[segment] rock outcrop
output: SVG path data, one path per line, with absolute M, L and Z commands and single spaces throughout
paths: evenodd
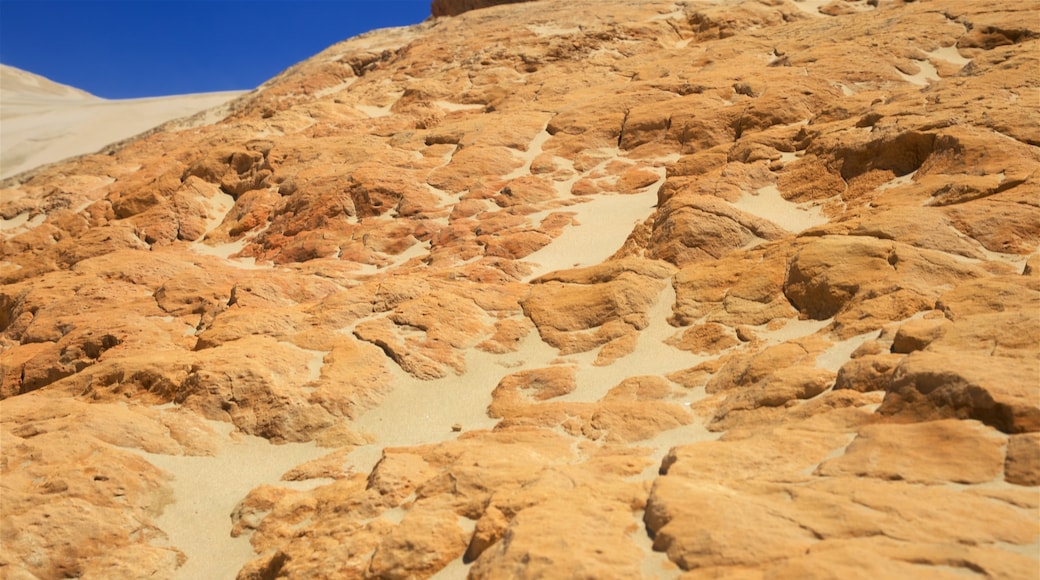
M 106 153 L 50 166 L 3 181 L 0 216 L 1 575 L 13 577 L 339 577 L 406 578 L 947 577 L 1036 578 L 1040 524 L 1040 27 L 1030 2 L 805 0 L 438 2 L 432 19 L 413 27 L 376 31 L 333 46 L 236 101 L 228 118 L 198 127 L 169 126 Z

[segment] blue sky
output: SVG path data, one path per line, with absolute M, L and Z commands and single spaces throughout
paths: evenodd
M 0 0 L 0 63 L 14 66 L 110 99 L 158 96 L 254 88 L 279 72 L 333 44 L 371 29 L 419 23 L 430 15 L 430 0 Z

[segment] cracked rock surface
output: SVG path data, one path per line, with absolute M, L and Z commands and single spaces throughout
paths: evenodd
M 218 123 L 168 126 L 109 150 L 9 177 L 0 192 L 0 502 L 0 576 L 14 578 L 588 578 L 935 577 L 1035 578 L 1040 559 L 1040 27 L 1035 2 L 805 0 L 437 2 L 431 19 L 417 26 L 376 31 L 336 44 L 234 101 Z

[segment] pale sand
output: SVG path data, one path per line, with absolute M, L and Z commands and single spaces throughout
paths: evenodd
M 528 144 L 527 149 L 520 154 L 523 164 L 517 169 L 503 177 L 504 180 L 509 180 L 528 175 L 530 174 L 530 168 L 535 158 L 543 152 L 543 145 L 552 137 L 545 128 Z M 612 156 L 616 158 L 616 152 Z
M 406 446 L 443 441 L 456 438 L 451 426 L 458 424 L 465 431 L 493 428 L 498 421 L 487 416 L 487 409 L 491 402 L 491 393 L 503 377 L 519 370 L 546 367 L 557 357 L 557 350 L 542 342 L 537 332 L 533 331 L 522 341 L 517 353 L 491 354 L 471 347 L 466 356 L 466 373 L 458 377 L 451 372 L 445 378 L 427 381 L 414 378 L 392 362 L 388 362 L 391 371 L 393 388 L 377 406 L 362 415 L 350 425 L 354 430 L 374 436 L 375 443 L 355 449 L 348 459 L 350 466 L 358 472 L 368 472 L 379 458 L 383 447 L 392 446 Z M 378 347 L 371 346 L 373 356 L 384 356 Z M 342 329 L 343 333 L 350 334 L 352 329 Z
M 46 78 L 12 66 L 0 64 L 0 99 L 13 95 L 22 95 L 31 94 L 56 98 L 77 99 L 98 99 L 93 95 L 80 89 L 52 81 Z
M 232 526 L 231 513 L 237 505 L 253 488 L 266 483 L 301 489 L 313 488 L 329 480 L 314 480 L 298 483 L 280 481 L 282 474 L 297 465 L 325 455 L 331 451 L 312 444 L 275 445 L 264 439 L 230 432 L 234 428 L 228 423 L 210 422 L 211 427 L 220 434 L 218 453 L 214 456 L 177 456 L 153 454 L 139 451 L 149 462 L 173 475 L 173 503 L 166 506 L 155 522 L 169 536 L 169 544 L 185 553 L 187 560 L 176 572 L 175 578 L 189 580 L 203 578 L 232 579 L 247 562 L 255 557 L 247 534 L 233 539 L 230 534 Z
M 794 233 L 798 233 L 811 227 L 824 224 L 828 221 L 818 206 L 806 204 L 795 204 L 784 199 L 775 185 L 771 185 L 750 193 L 746 193 L 732 205 L 742 211 L 770 221 L 788 231 Z
M 242 251 L 248 243 L 267 230 L 271 226 L 269 224 L 255 232 L 251 232 L 236 241 L 214 244 L 206 243 L 204 235 L 201 241 L 191 242 L 188 246 L 190 250 L 197 254 L 214 257 L 223 260 L 225 264 L 236 268 L 250 270 L 275 268 L 272 264 L 258 264 L 254 257 L 235 258 L 231 257 Z M 211 216 L 210 221 L 210 232 L 222 222 L 224 215 L 215 218 Z M 215 205 L 226 213 L 232 209 L 224 203 L 219 203 Z
M 194 242 L 188 247 L 194 252 L 201 255 L 214 257 L 223 260 L 225 264 L 236 268 L 249 270 L 264 269 L 271 269 L 270 265 L 257 264 L 255 258 L 251 257 L 241 258 L 230 257 L 242 251 L 250 239 L 247 237 L 234 242 L 211 245 L 200 242 Z
M 433 104 L 446 111 L 452 112 L 459 111 L 472 111 L 485 109 L 486 105 L 480 104 L 463 104 L 450 102 L 441 100 L 433 101 Z
M 879 190 L 884 190 L 893 188 L 912 183 L 912 181 L 917 172 L 916 170 L 913 172 L 900 176 L 894 178 L 880 185 L 875 189 Z
M 171 120 L 189 116 L 225 103 L 242 94 L 240 91 L 125 100 L 105 100 L 50 81 L 37 75 L 4 66 L 0 71 L 0 82 L 5 87 L 0 93 L 0 180 L 37 167 L 78 155 L 95 152 L 107 145 L 139 134 Z
M 806 13 L 815 16 L 823 16 L 819 9 L 831 3 L 832 0 L 794 0 L 794 4 L 801 10 Z
M 30 212 L 26 211 L 21 213 L 10 219 L 6 219 L 0 218 L 0 234 L 7 238 L 33 229 L 43 224 L 47 216 L 45 213 L 36 214 L 32 219 L 29 218 Z
M 657 202 L 656 192 L 652 188 L 644 193 L 625 195 L 607 195 L 592 197 L 587 202 L 574 205 L 559 211 L 574 213 L 576 224 L 568 228 L 548 245 L 525 257 L 524 261 L 534 263 L 535 266 L 527 281 L 553 271 L 601 263 L 619 250 L 634 227 L 650 216 Z
M 536 24 L 527 26 L 525 28 L 539 37 L 567 36 L 581 33 L 581 27 L 567 27 L 551 24 Z
M 839 341 L 819 355 L 817 357 L 815 363 L 816 367 L 832 371 L 837 373 L 840 367 L 850 360 L 852 353 L 866 341 L 877 337 L 879 333 L 875 331 L 851 337 L 843 341 Z
M 926 86 L 931 82 L 940 80 L 937 69 L 932 63 L 926 60 L 911 60 L 921 71 L 913 75 L 908 75 L 896 69 L 897 74 L 909 83 L 919 86 Z
M 576 199 L 580 202 L 564 209 L 539 212 L 528 218 L 534 221 L 540 221 L 554 211 L 574 214 L 574 223 L 549 244 L 525 257 L 524 261 L 533 264 L 533 270 L 523 281 L 528 281 L 553 271 L 598 264 L 604 261 L 618 251 L 636 226 L 652 215 L 657 203 L 657 192 L 665 178 L 665 167 L 651 168 L 659 173 L 659 180 L 635 194 L 605 194 Z M 513 174 L 528 170 L 533 159 L 539 155 L 548 134 L 544 133 L 533 141 L 525 155 L 525 166 Z M 560 196 L 565 199 L 570 197 L 570 187 L 583 176 L 576 175 L 571 179 L 553 184 Z M 585 173 L 593 173 L 619 157 L 617 150 L 611 150 L 602 162 Z
M 947 47 L 942 47 L 927 53 L 930 57 L 948 62 L 957 65 L 962 66 L 971 62 L 971 58 L 964 58 L 954 44 Z

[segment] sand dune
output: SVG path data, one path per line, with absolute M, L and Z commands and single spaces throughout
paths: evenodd
M 138 134 L 168 121 L 191 115 L 227 102 L 242 93 L 237 91 L 122 100 L 108 100 L 7 65 L 0 66 L 0 178 L 6 178 L 42 165 L 79 155 L 94 152 L 107 145 Z

